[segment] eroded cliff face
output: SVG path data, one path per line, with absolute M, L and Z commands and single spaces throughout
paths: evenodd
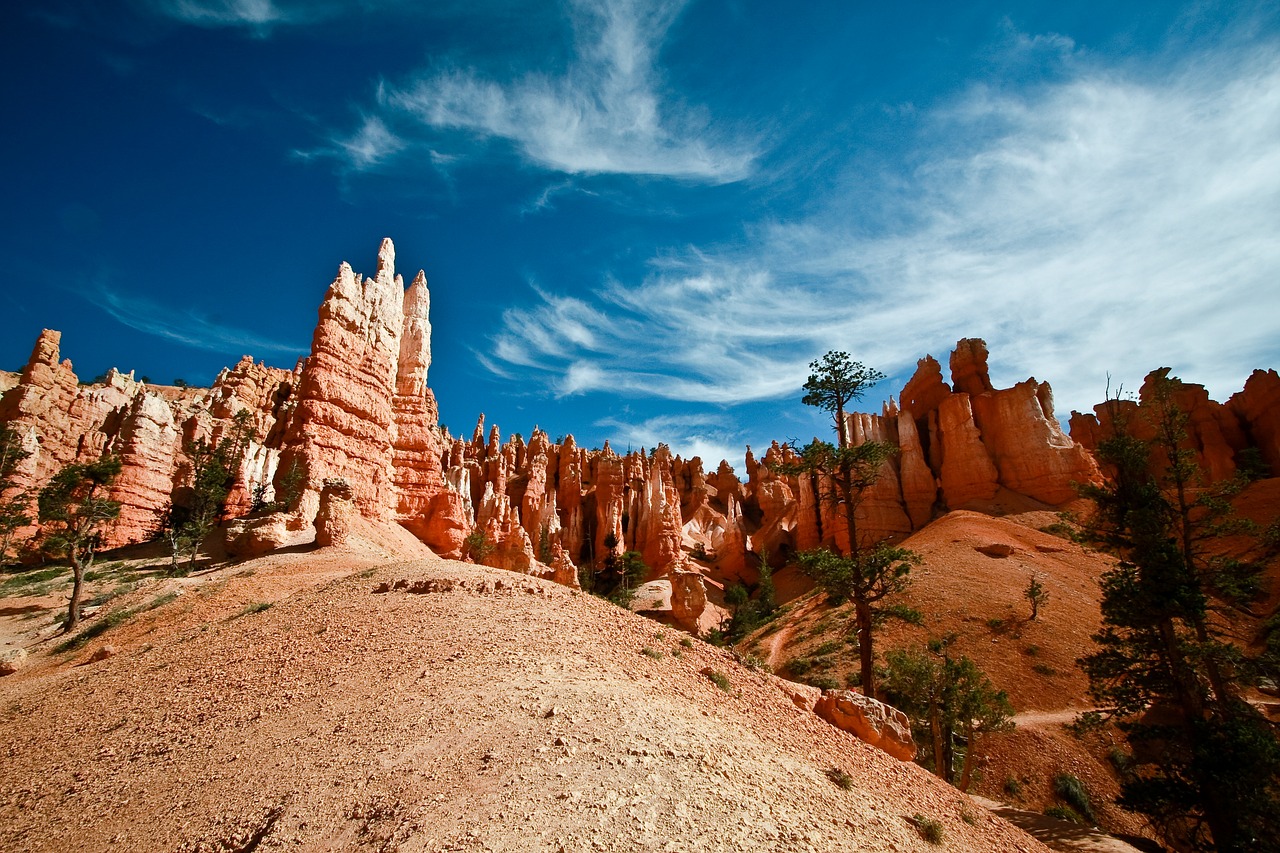
M 421 270 L 407 289 L 395 268 L 395 247 L 386 239 L 379 249 L 375 274 L 366 278 L 344 262 L 321 302 L 310 354 L 292 370 L 267 367 L 247 356 L 205 389 L 150 387 L 113 370 L 102 385 L 80 386 L 69 362 L 59 360 L 59 333 L 42 331 L 25 368 L 5 383 L 0 412 L 31 452 L 15 477 L 20 487 L 37 489 L 65 463 L 116 453 L 124 467 L 111 495 L 122 503 L 121 521 L 107 535 L 110 546 L 142 540 L 154 530 L 171 498 L 179 497 L 190 476 L 182 448 L 197 438 L 215 442 L 228 433 L 238 413 L 247 412 L 255 434 L 228 504 L 228 516 L 247 516 L 255 506 L 289 499 L 285 511 L 238 520 L 226 537 L 230 553 L 247 555 L 315 539 L 318 514 L 326 543 L 341 543 L 354 513 L 378 524 L 400 524 L 445 558 L 475 557 L 493 566 L 576 584 L 578 567 L 627 550 L 639 551 L 653 578 L 677 576 L 685 611 L 702 599 L 686 573 L 699 571 L 713 600 L 728 583 L 756 583 L 762 558 L 782 567 L 797 549 L 849 546 L 844 512 L 830 504 L 830 483 L 793 473 L 795 450 L 776 441 L 758 457 L 748 448 L 741 473 L 723 461 L 711 472 L 700 458 L 682 459 L 663 446 L 626 453 L 580 447 L 571 435 L 555 443 L 541 430 L 507 438 L 481 415 L 471 438 L 451 436 L 437 425 L 437 404 L 427 381 L 431 358 L 430 293 Z M 1097 482 L 1101 475 L 1088 449 L 1106 429 L 1110 410 L 1072 418 L 1074 441 L 1062 431 L 1054 415 L 1051 388 L 1033 378 L 1001 390 L 989 380 L 987 346 L 979 339 L 964 339 L 949 357 L 950 386 L 937 359 L 926 355 L 896 401 L 890 399 L 878 414 L 848 413 L 844 429 L 852 441 L 882 440 L 899 448 L 858 508 L 858 533 L 869 541 L 904 537 L 950 509 L 975 509 L 995 513 L 1061 505 L 1075 497 L 1074 483 Z M 1209 400 L 1202 387 L 1178 383 L 1178 401 L 1190 414 L 1192 439 L 1203 466 L 1215 477 L 1231 475 L 1250 446 L 1280 471 L 1280 375 L 1259 370 L 1225 406 Z M 490 547 L 476 549 L 477 531 Z
M 1120 426 L 1136 437 L 1146 440 L 1155 438 L 1163 407 L 1171 406 L 1186 416 L 1182 449 L 1192 451 L 1197 466 L 1214 482 L 1234 476 L 1242 465 L 1256 468 L 1260 461 L 1273 476 L 1280 473 L 1280 377 L 1275 370 L 1255 370 L 1241 391 L 1235 394 L 1224 404 L 1211 400 L 1205 387 L 1170 376 L 1171 368 L 1160 368 L 1147 375 L 1136 400 L 1112 400 L 1095 405 L 1093 414 L 1072 413 L 1070 423 L 1072 434 L 1086 448 L 1092 451 Z M 1151 461 L 1154 470 L 1162 472 L 1169 462 L 1157 449 Z

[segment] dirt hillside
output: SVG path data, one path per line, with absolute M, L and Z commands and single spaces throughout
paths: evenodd
M 0 848 L 8 851 L 101 850 L 531 850 L 1042 851 L 1047 849 L 915 766 L 894 760 L 792 706 L 765 674 L 736 665 L 731 655 L 583 594 L 524 576 L 429 558 L 397 562 L 329 551 L 278 555 L 194 579 L 142 587 L 103 606 L 95 620 L 120 607 L 139 613 L 74 652 L 56 654 L 32 640 L 31 666 L 0 681 Z M 941 849 L 923 840 L 919 819 L 937 821 L 944 837 Z M 105 642 L 117 648 L 113 657 L 91 660 Z M 832 781 L 832 767 L 848 774 L 848 790 Z
M 920 623 L 887 617 L 876 632 L 877 654 L 894 647 L 921 648 L 930 639 L 954 635 L 951 654 L 971 657 L 998 688 L 1007 691 L 1016 712 L 1017 730 L 986 738 L 980 743 L 973 792 L 1037 812 L 1061 803 L 1055 795 L 1055 779 L 1065 773 L 1080 779 L 1091 795 L 1099 825 L 1112 832 L 1142 834 L 1143 820 L 1112 805 L 1119 791 L 1119 776 L 1107 756 L 1122 742 L 1106 732 L 1082 742 L 1067 730 L 1078 712 L 1091 707 L 1086 680 L 1074 662 L 1093 648 L 1091 637 L 1100 627 L 1098 578 L 1111 564 L 1108 558 L 1049 532 L 1059 520 L 1054 512 L 1028 512 L 999 518 L 972 511 L 951 511 L 902 543 L 922 556 L 909 589 L 894 602 L 918 611 Z M 820 682 L 826 678 L 842 687 L 858 669 L 856 646 L 847 641 L 853 632 L 851 606 L 831 608 L 817 591 L 793 602 L 788 612 L 747 640 L 742 649 L 767 661 L 782 677 Z M 1034 622 L 1024 593 L 1034 575 L 1049 595 Z

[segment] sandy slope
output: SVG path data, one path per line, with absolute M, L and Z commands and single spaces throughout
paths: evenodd
M 1053 512 L 1035 512 L 1001 518 L 970 511 L 953 511 L 903 542 L 922 556 L 924 562 L 912 572 L 913 584 L 899 600 L 924 614 L 922 627 L 889 618 L 876 633 L 877 652 L 894 647 L 922 647 L 927 639 L 955 635 L 951 654 L 970 656 L 999 688 L 1006 690 L 1023 724 L 1013 733 L 989 737 L 981 743 L 975 793 L 1037 811 L 1055 803 L 1053 779 L 1066 772 L 1085 781 L 1103 825 L 1112 831 L 1140 834 L 1143 820 L 1110 804 L 1118 792 L 1118 778 L 1104 757 L 1110 745 L 1097 738 L 1087 744 L 1074 738 L 1065 728 L 1077 712 L 1093 706 L 1076 660 L 1093 648 L 1091 636 L 1100 626 L 1098 577 L 1110 566 L 1110 559 L 1039 529 L 1058 520 Z M 769 656 L 782 675 L 789 660 L 810 657 L 833 638 L 840 641 L 826 673 L 842 682 L 846 673 L 857 670 L 856 649 L 842 640 L 852 629 L 850 608 L 830 609 L 818 595 L 798 600 L 782 621 L 749 639 L 746 650 Z M 1050 594 L 1034 622 L 1024 592 L 1033 573 Z
M 0 681 L 0 850 L 655 850 L 932 851 L 910 822 L 916 813 L 940 821 L 950 850 L 1045 850 L 1037 842 L 982 810 L 914 765 L 897 762 L 791 706 L 763 674 L 737 666 L 727 652 L 694 642 L 597 599 L 531 578 L 431 558 L 400 562 L 329 551 L 275 556 L 230 570 L 109 632 L 63 662 L 37 651 L 33 667 Z M 425 592 L 373 590 L 397 578 L 421 582 Z M 851 775 L 854 787 L 844 791 L 825 775 L 835 765 Z M 120 646 L 116 657 L 87 663 L 102 641 Z M 728 676 L 731 692 L 720 690 L 701 671 L 710 668 Z

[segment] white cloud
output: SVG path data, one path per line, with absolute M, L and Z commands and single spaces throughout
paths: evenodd
M 1239 388 L 1250 370 L 1280 357 L 1280 242 L 1274 237 L 1280 206 L 1280 53 L 1268 47 L 1247 52 L 1205 54 L 1157 80 L 1079 65 L 1074 78 L 1016 96 L 976 88 L 949 109 L 924 117 L 937 142 L 910 180 L 910 191 L 868 199 L 858 177 L 831 193 L 824 212 L 797 223 L 757 225 L 750 247 L 664 258 L 649 277 L 631 287 L 605 281 L 592 303 L 547 295 L 524 324 L 509 313 L 496 339 L 504 349 L 526 351 L 527 365 L 563 378 L 574 364 L 574 381 L 559 381 L 562 393 L 603 390 L 707 402 L 758 400 L 796 392 L 805 377 L 805 364 L 826 349 L 843 349 L 901 379 L 926 351 L 944 360 L 955 339 L 982 336 L 991 346 L 993 378 L 1005 386 L 1033 374 L 1054 384 L 1060 413 L 1100 401 L 1108 372 L 1134 389 L 1148 370 L 1167 364 L 1186 380 L 1204 383 L 1220 399 Z M 912 227 L 868 238 L 859 212 L 888 206 Z M 593 332 L 591 348 L 578 343 L 567 327 L 575 316 Z
M 571 174 L 617 173 L 667 176 L 720 183 L 739 180 L 750 174 L 755 156 L 753 144 L 721 139 L 704 114 L 667 100 L 657 62 L 657 51 L 683 3 L 634 0 L 576 0 L 571 14 L 577 31 L 576 54 L 562 77 L 533 73 L 507 84 L 485 79 L 473 71 L 459 69 L 431 74 L 403 88 L 382 90 L 379 100 L 430 128 L 458 130 L 510 141 L 527 159 L 542 167 Z
M 309 350 L 309 345 L 278 341 L 249 331 L 216 323 L 191 310 L 165 307 L 143 297 L 118 293 L 103 285 L 97 284 L 81 293 L 86 299 L 123 325 L 144 333 L 199 349 L 214 352 L 239 352 L 259 356 L 265 353 L 281 353 L 296 357 L 304 356 Z
M 149 4 L 156 12 L 184 23 L 205 27 L 245 27 L 261 34 L 267 33 L 275 25 L 299 22 L 310 17 L 304 10 L 284 10 L 272 0 L 153 0 Z
M 336 150 L 358 170 L 368 169 L 381 163 L 391 156 L 404 149 L 406 143 L 387 128 L 383 121 L 376 117 L 365 117 L 360 129 L 353 135 L 332 140 Z
M 713 472 L 721 460 L 729 460 L 739 474 L 744 474 L 743 464 L 746 444 L 742 435 L 728 425 L 724 418 L 706 414 L 691 415 L 665 415 L 633 421 L 620 418 L 608 418 L 597 421 L 594 425 L 608 431 L 611 446 L 617 453 L 624 453 L 629 449 L 653 449 L 660 443 L 667 444 L 675 454 L 687 459 L 697 456 L 703 460 L 705 470 Z

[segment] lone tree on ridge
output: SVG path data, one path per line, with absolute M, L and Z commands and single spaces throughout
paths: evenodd
M 873 634 L 875 603 L 907 587 L 910 569 L 921 560 L 914 552 L 869 537 L 859 530 L 857 513 L 866 493 L 879 479 L 882 467 L 898 450 L 891 443 L 869 440 L 852 446 L 846 423 L 846 407 L 885 376 L 878 371 L 852 360 L 847 353 L 831 351 L 810 365 L 813 372 L 805 383 L 802 402 L 832 412 L 838 445 L 816 440 L 798 451 L 799 461 L 787 469 L 789 473 L 813 477 L 820 498 L 841 512 L 848 532 L 848 552 L 840 556 L 826 547 L 799 553 L 800 566 L 824 588 L 834 604 L 846 600 L 853 602 L 860 661 L 860 685 L 866 695 L 875 696 Z

